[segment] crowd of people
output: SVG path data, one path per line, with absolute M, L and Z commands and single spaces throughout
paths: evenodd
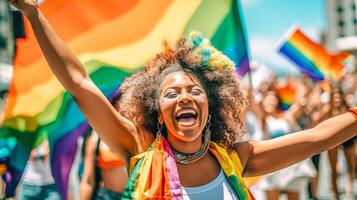
M 338 150 L 341 146 L 347 161 L 349 178 L 344 192 L 351 195 L 356 171 L 356 151 L 354 140 L 357 134 L 356 83 L 357 78 L 352 72 L 345 74 L 341 80 L 334 80 L 327 77 L 325 81 L 314 82 L 305 77 L 291 77 L 283 79 L 274 76 L 268 77 L 256 88 L 249 86 L 243 89 L 239 78 L 235 72 L 234 63 L 210 44 L 201 34 L 194 32 L 186 38 L 181 38 L 174 47 L 168 46 L 140 70 L 126 79 L 120 87 L 120 93 L 114 106 L 109 102 L 89 78 L 82 65 L 53 29 L 39 9 L 35 0 L 10 0 L 9 2 L 23 12 L 30 22 L 40 47 L 52 71 L 64 87 L 74 98 L 94 130 L 92 134 L 84 137 L 81 158 L 78 164 L 79 189 L 80 199 L 227 199 L 254 199 L 255 191 L 263 191 L 264 197 L 269 200 L 278 200 L 282 194 L 286 194 L 289 200 L 300 199 L 300 187 L 305 185 L 310 194 L 311 199 L 316 199 L 319 170 L 319 154 L 324 151 L 328 151 L 331 170 L 331 181 L 334 198 L 338 199 L 340 193 L 337 186 L 338 168 L 337 162 Z M 60 199 L 49 171 L 48 154 L 48 144 L 46 140 L 40 147 L 32 151 L 18 195 L 19 199 Z M 292 87 L 295 95 L 291 105 L 283 105 L 285 100 L 277 90 L 284 84 Z M 254 184 L 244 181 L 244 177 L 258 177 Z M 68 191 L 69 199 L 75 199 L 73 191 Z
M 347 74 L 340 80 L 333 80 L 326 79 L 325 81 L 317 82 L 312 81 L 306 77 L 302 77 L 278 78 L 273 75 L 265 79 L 257 89 L 251 92 L 250 106 L 246 114 L 247 123 L 250 138 L 263 140 L 282 136 L 290 133 L 294 131 L 313 127 L 320 122 L 328 118 L 345 112 L 348 108 L 356 105 L 357 96 L 356 73 L 351 72 Z M 299 199 L 299 194 L 302 187 L 305 187 L 311 199 L 317 199 L 318 178 L 320 163 L 320 153 L 308 159 L 282 170 L 264 177 L 254 185 L 255 190 L 262 190 L 266 192 L 268 199 L 277 199 L 283 193 L 287 194 L 288 199 Z M 356 177 L 356 155 L 355 138 L 351 138 L 339 146 L 328 150 L 328 157 L 331 173 L 329 177 L 331 177 L 330 181 L 332 193 L 332 198 L 338 199 L 342 192 L 348 196 L 353 197 L 353 183 Z M 344 155 L 348 171 L 348 180 L 343 191 L 339 191 L 337 181 L 341 168 L 338 164 L 338 150 L 342 148 Z M 286 86 L 292 85 L 295 90 L 295 102 L 287 109 L 282 109 L 283 100 L 278 91 L 282 84 Z M 325 165 L 322 167 L 329 167 Z

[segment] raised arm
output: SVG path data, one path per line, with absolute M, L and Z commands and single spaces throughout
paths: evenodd
M 9 2 L 23 12 L 29 20 L 39 45 L 51 69 L 57 78 L 65 88 L 75 99 L 84 115 L 85 115 L 91 125 L 105 142 L 111 147 L 113 151 L 120 151 L 125 150 L 133 153 L 137 153 L 138 143 L 135 137 L 135 133 L 136 129 L 132 123 L 119 114 L 101 92 L 90 79 L 80 62 L 62 40 L 56 33 L 39 9 L 35 0 L 10 0 Z
M 254 176 L 266 174 L 283 168 L 298 162 L 321 152 L 332 148 L 353 137 L 357 134 L 357 123 L 355 117 L 350 113 L 345 113 L 335 117 L 325 120 L 313 128 L 291 134 L 270 140 L 260 141 L 254 141 L 242 143 L 236 145 L 236 150 L 243 161 L 245 165 L 244 176 Z

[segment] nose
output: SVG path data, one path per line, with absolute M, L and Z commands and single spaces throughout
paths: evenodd
M 187 92 L 188 91 L 182 91 L 182 92 L 179 99 L 178 100 L 178 104 L 185 104 L 192 103 L 193 101 L 191 97 Z

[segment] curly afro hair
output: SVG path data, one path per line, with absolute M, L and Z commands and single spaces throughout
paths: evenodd
M 165 50 L 159 54 L 142 69 L 126 79 L 121 87 L 121 95 L 116 105 L 116 107 L 121 114 L 129 119 L 140 129 L 144 128 L 155 135 L 158 130 L 157 127 L 159 112 L 159 105 L 158 101 L 159 97 L 161 84 L 167 75 L 174 72 L 183 71 L 192 75 L 201 83 L 207 94 L 209 105 L 209 112 L 211 115 L 211 140 L 221 144 L 232 150 L 237 138 L 246 132 L 246 130 L 240 118 L 241 110 L 247 106 L 247 101 L 245 95 L 240 87 L 239 80 L 234 70 L 234 64 L 225 56 L 220 52 L 213 48 L 209 42 L 198 34 L 193 33 L 189 39 L 181 38 L 176 44 L 175 48 L 171 48 L 166 45 Z M 165 128 L 162 135 L 167 136 Z

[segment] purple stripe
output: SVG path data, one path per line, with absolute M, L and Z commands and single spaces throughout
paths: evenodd
M 323 80 L 324 79 L 324 75 L 320 70 L 318 66 L 316 66 L 314 62 L 308 58 L 307 58 L 305 54 L 298 49 L 292 44 L 288 41 L 287 41 L 280 47 L 279 52 L 293 62 L 298 69 L 303 73 L 309 75 L 310 78 L 317 81 L 319 80 Z
M 60 139 L 56 142 L 54 141 L 53 149 L 51 149 L 51 159 L 52 173 L 54 177 L 57 189 L 63 199 L 67 199 L 68 186 L 68 182 L 71 169 L 76 154 L 77 148 L 77 143 L 78 137 L 82 136 L 90 127 L 87 121 L 81 123 L 78 127 L 66 134 Z M 119 95 L 120 91 L 117 89 L 110 95 L 109 100 L 112 101 Z M 48 140 L 51 140 L 50 136 Z
M 113 91 L 111 95 L 110 95 L 108 99 L 109 99 L 109 101 L 113 103 L 113 100 L 118 97 L 120 93 L 120 89 L 116 89 L 114 92 Z M 119 85 L 117 88 L 118 88 L 121 86 Z
M 21 172 L 12 167 L 9 167 L 8 170 L 9 173 L 3 175 L 2 178 L 6 181 L 5 196 L 8 197 L 14 197 L 16 192 L 16 189 L 18 184 L 21 179 L 23 172 L 23 171 Z
M 31 150 L 29 147 L 29 144 L 24 144 L 27 143 L 32 143 L 33 139 L 32 135 L 28 134 L 21 140 L 18 138 L 16 138 L 18 143 L 16 145 L 11 153 L 7 166 L 8 168 L 8 173 L 3 176 L 3 177 L 6 182 L 6 187 L 5 191 L 6 195 L 10 197 L 15 195 L 17 186 L 21 178 L 26 166 Z
M 166 159 L 167 167 L 167 174 L 169 177 L 169 182 L 171 194 L 172 199 L 182 199 L 182 190 L 180 182 L 178 173 L 175 159 L 170 147 L 166 140 L 162 137 L 161 140 L 163 141 L 163 145 L 164 151 L 168 153 L 167 160 Z
M 84 122 L 79 126 L 75 129 L 67 134 L 62 138 L 55 143 L 51 152 L 51 159 L 52 173 L 54 177 L 57 189 L 60 194 L 64 200 L 67 200 L 68 183 L 70 171 L 76 154 L 77 148 L 77 141 L 78 137 L 82 135 L 89 127 L 88 123 Z
M 248 56 L 244 56 L 244 57 L 239 64 L 237 69 L 236 70 L 237 73 L 242 77 L 247 73 L 250 71 L 249 62 Z

